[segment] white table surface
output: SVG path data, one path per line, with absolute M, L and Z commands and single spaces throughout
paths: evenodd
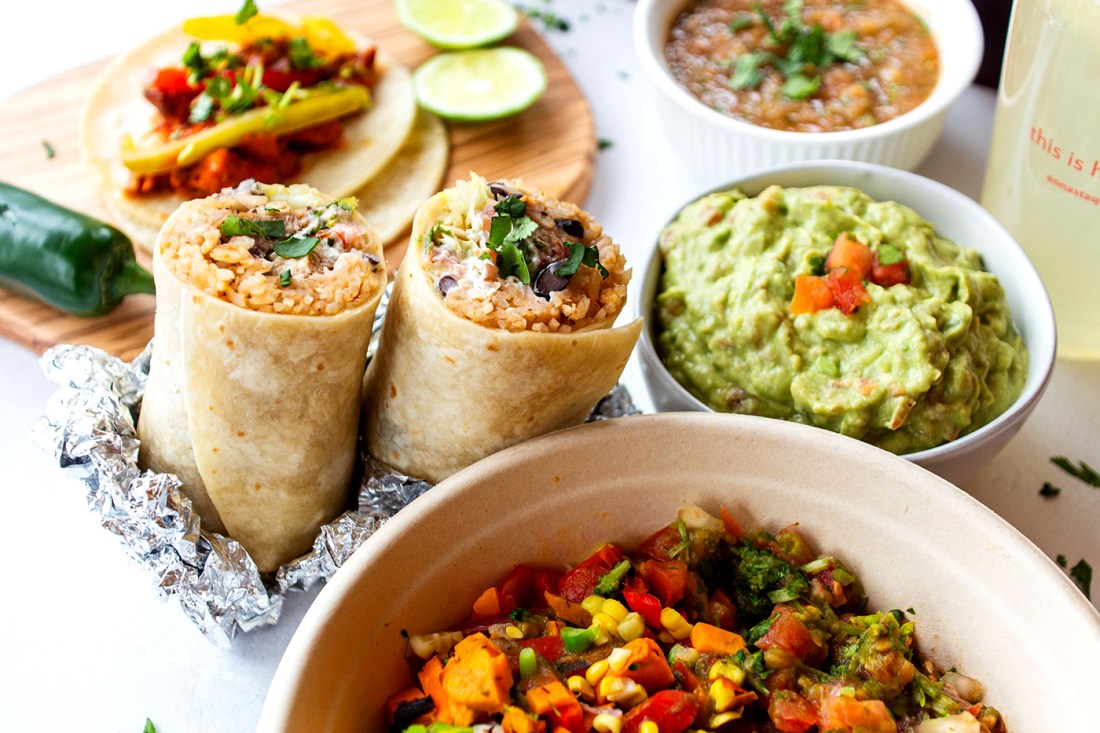
M 317 591 L 290 595 L 278 626 L 238 635 L 231 649 L 218 649 L 198 633 L 173 602 L 158 599 L 152 577 L 126 559 L 113 535 L 102 529 L 84 504 L 83 487 L 63 475 L 27 438 L 54 387 L 43 377 L 35 356 L 20 345 L 0 339 L 0 503 L 3 600 L 0 604 L 0 731 L 72 730 L 137 733 L 148 716 L 162 733 L 252 730 L 281 653 Z M 613 143 L 598 156 L 595 182 L 586 204 L 635 264 L 644 262 L 660 227 L 681 203 L 718 182 L 695 177 L 677 158 L 649 110 L 653 94 L 633 53 L 630 27 L 634 4 L 626 0 L 529 0 L 528 5 L 551 10 L 572 23 L 569 32 L 546 32 L 546 37 L 568 65 L 591 103 L 599 136 Z M 1020 529 L 1052 558 L 1062 553 L 1072 565 L 1084 557 L 1100 570 L 1100 492 L 1071 478 L 1049 463 L 1050 456 L 1063 455 L 1100 465 L 1100 363 L 1059 361 L 1048 391 L 1029 422 L 998 459 L 982 469 L 962 487 Z M 67 68 L 107 56 L 187 15 L 234 11 L 226 0 L 191 0 L 186 4 L 150 3 L 137 0 L 101 0 L 95 3 L 64 3 L 64 9 L 31 2 L 8 3 L 0 33 L 0 101 L 21 88 Z M 971 88 L 953 108 L 944 137 L 918 171 L 979 197 L 995 97 L 989 89 Z M 640 407 L 648 411 L 651 405 L 635 358 L 623 377 Z M 1040 498 L 1039 489 L 1049 479 L 1064 488 L 1056 499 Z M 1100 579 L 1092 598 L 1100 599 Z

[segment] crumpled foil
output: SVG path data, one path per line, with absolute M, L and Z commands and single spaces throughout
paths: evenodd
M 248 553 L 235 540 L 200 529 L 200 521 L 174 475 L 139 470 L 135 427 L 148 375 L 153 343 L 131 363 L 89 346 L 60 345 L 47 351 L 39 361 L 47 377 L 62 386 L 47 402 L 45 415 L 34 428 L 34 442 L 55 458 L 60 468 L 86 485 L 88 506 L 104 527 L 118 536 L 129 557 L 152 572 L 162 596 L 175 597 L 188 617 L 210 641 L 221 647 L 229 647 L 238 632 L 277 623 L 286 593 L 306 589 L 331 577 L 369 536 L 403 507 L 432 487 L 430 483 L 404 476 L 360 450 L 361 479 L 356 510 L 350 510 L 322 527 L 309 553 L 282 566 L 271 579 L 262 577 Z M 595 407 L 588 421 L 638 414 L 626 388 L 619 385 Z M 388 299 L 384 298 L 374 323 L 375 346 Z

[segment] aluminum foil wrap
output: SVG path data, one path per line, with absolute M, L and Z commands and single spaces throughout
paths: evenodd
M 153 343 L 132 362 L 127 362 L 89 346 L 57 346 L 46 352 L 39 361 L 47 377 L 62 386 L 48 401 L 45 415 L 34 428 L 34 442 L 53 456 L 60 468 L 86 485 L 88 506 L 104 527 L 118 536 L 129 556 L 151 572 L 162 595 L 176 598 L 184 612 L 208 639 L 219 646 L 229 647 L 237 632 L 277 623 L 286 593 L 306 589 L 331 577 L 363 542 L 400 509 L 432 487 L 429 483 L 402 475 L 359 450 L 360 481 L 357 506 L 321 528 L 310 552 L 280 568 L 273 578 L 263 578 L 246 551 L 231 538 L 200 530 L 200 521 L 174 475 L 139 470 L 135 427 L 148 374 Z M 620 385 L 595 407 L 589 421 L 639 413 L 625 388 Z M 380 328 L 387 299 L 383 300 L 374 324 L 375 338 Z

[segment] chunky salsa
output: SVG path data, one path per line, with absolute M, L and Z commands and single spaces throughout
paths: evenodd
M 271 32 L 236 43 L 205 44 L 196 39 L 186 48 L 179 64 L 156 69 L 142 93 L 155 108 L 157 116 L 152 138 L 155 144 L 190 138 L 201 147 L 187 164 L 158 166 L 154 156 L 124 151 L 123 159 L 134 173 L 127 191 L 132 197 L 171 191 L 189 198 L 205 197 L 246 179 L 276 181 L 292 179 L 300 171 L 304 154 L 340 147 L 344 138 L 341 119 L 366 107 L 374 77 L 375 46 L 358 48 L 331 23 L 320 29 L 315 26 L 298 28 L 279 22 L 270 22 Z M 191 28 L 203 34 L 202 18 L 189 21 Z
M 409 732 L 482 731 L 489 733 L 585 733 L 680 733 L 687 731 L 898 733 L 1005 733 L 999 712 L 982 704 L 983 686 L 955 671 L 943 673 L 917 653 L 911 610 L 868 611 L 860 583 L 850 568 L 833 556 L 815 554 L 793 524 L 772 534 L 763 530 L 748 532 L 723 508 L 719 518 L 689 505 L 633 550 L 607 543 L 566 573 L 521 564 L 476 599 L 466 621 L 451 631 L 409 636 L 409 656 L 418 684 L 394 693 L 386 703 L 392 730 Z
M 672 76 L 692 94 L 712 109 L 753 124 L 775 129 L 804 132 L 824 132 L 857 129 L 888 121 L 914 108 L 929 96 L 939 76 L 939 59 L 932 36 L 922 20 L 896 0 L 696 0 L 674 21 L 665 53 Z

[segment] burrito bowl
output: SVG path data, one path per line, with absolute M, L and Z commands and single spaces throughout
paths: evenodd
M 362 731 L 386 728 L 386 697 L 413 681 L 405 656 L 410 635 L 453 628 L 465 619 L 478 595 L 520 562 L 565 568 L 609 540 L 636 544 L 690 503 L 716 514 L 723 505 L 746 526 L 782 527 L 794 520 L 811 546 L 843 558 L 862 581 L 873 608 L 913 609 L 920 649 L 934 661 L 954 664 L 986 686 L 986 702 L 1004 714 L 1009 731 L 1087 729 L 1092 719 L 1088 697 L 1091 663 L 1100 649 L 1100 616 L 1051 561 L 1000 518 L 946 481 L 889 453 L 819 429 L 755 417 L 680 414 L 642 416 L 572 428 L 512 447 L 457 474 L 406 507 L 362 546 L 318 597 L 293 638 L 268 691 L 258 731 Z M 1036 690 L 1048 701 L 1042 707 L 1030 703 Z
M 713 193 L 737 190 L 752 198 L 775 186 L 822 196 L 820 187 L 837 187 L 842 198 L 867 196 L 875 207 L 892 208 L 926 219 L 938 245 L 972 250 L 969 261 L 979 273 L 984 269 L 996 277 L 980 287 L 990 289 L 985 295 L 962 291 L 976 302 L 947 305 L 960 310 L 966 323 L 976 307 L 982 310 L 982 317 L 974 316 L 968 329 L 986 328 L 985 320 L 1002 329 L 1001 337 L 989 336 L 992 345 L 967 354 L 973 343 L 952 335 L 954 317 L 939 313 L 940 323 L 906 330 L 898 321 L 873 320 L 886 311 L 876 300 L 865 318 L 839 315 L 831 320 L 800 321 L 784 300 L 775 333 L 793 332 L 791 347 L 808 344 L 806 333 L 822 338 L 816 347 L 794 355 L 799 374 L 787 378 L 786 394 L 800 406 L 783 416 L 875 442 L 949 479 L 960 480 L 992 458 L 1015 435 L 1043 393 L 1052 373 L 1055 338 L 1052 312 L 1042 282 L 1016 242 L 977 204 L 954 190 L 914 174 L 864 163 L 828 161 L 776 168 L 718 187 Z M 658 246 L 648 262 L 639 306 L 647 318 L 640 347 L 644 376 L 658 410 L 740 411 L 775 415 L 765 410 L 756 411 L 751 401 L 718 407 L 681 375 L 679 380 L 670 369 L 658 304 L 666 258 Z M 983 402 L 985 414 L 936 412 L 937 425 L 920 424 L 929 402 L 955 385 L 947 379 L 973 379 L 951 371 L 959 361 L 943 362 L 958 355 L 987 367 L 986 382 L 966 385 L 967 399 Z M 930 380 L 909 398 L 892 388 L 885 394 L 871 393 L 874 366 L 896 361 L 909 366 L 910 355 L 917 359 L 924 348 L 937 353 L 941 364 L 927 375 Z M 828 379 L 850 374 L 866 387 L 857 407 L 831 397 L 799 394 L 799 388 L 812 383 L 820 390 L 833 390 L 839 382 Z M 882 416 L 897 421 L 876 438 L 872 430 L 876 416 L 856 412 L 904 404 Z M 867 362 L 855 360 L 845 351 L 856 336 L 846 325 L 853 321 L 862 341 L 868 341 Z M 942 437 L 938 443 L 905 442 L 887 434 L 897 430 L 900 435 L 922 430 Z M 989 275 L 964 275 L 948 268 L 940 251 L 932 254 L 932 268 L 975 283 L 974 276 L 989 280 Z M 766 360 L 765 341 L 750 350 L 733 345 L 734 358 Z M 777 366 L 762 363 L 739 372 L 735 379 L 752 382 Z M 894 329 L 876 346 L 869 338 L 871 324 Z M 804 231 L 767 240 L 779 247 L 807 237 Z M 905 230 L 895 221 L 881 226 L 899 241 Z M 913 302 L 889 305 L 909 321 Z M 897 298 L 886 289 L 867 286 L 890 304 Z M 831 202 L 812 217 L 828 219 L 835 208 Z M 784 268 L 775 288 L 782 291 L 784 278 L 800 279 Z M 889 373 L 878 380 L 884 388 L 897 381 Z M 732 298 L 755 298 L 743 288 Z M 821 349 L 827 350 L 828 364 L 822 365 Z M 997 309 L 997 318 L 986 319 L 986 313 Z M 815 384 L 808 378 L 822 372 Z M 928 336 L 940 341 L 925 345 Z M 775 297 L 790 298 L 790 290 Z M 741 396 L 754 397 L 753 388 Z

